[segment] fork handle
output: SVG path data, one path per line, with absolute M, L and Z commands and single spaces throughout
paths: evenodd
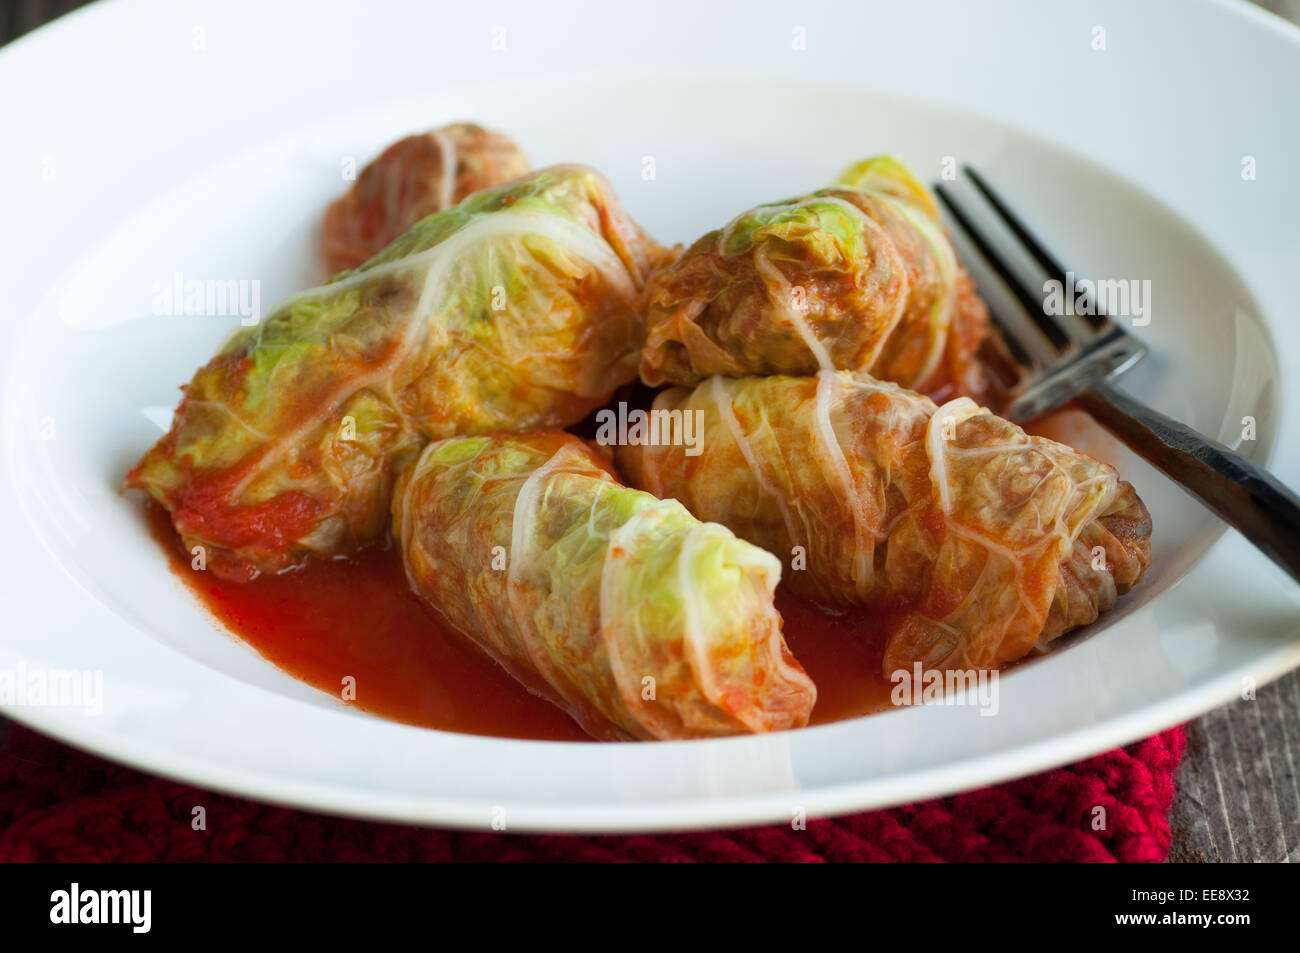
M 1219 443 L 1162 414 L 1104 381 L 1077 395 L 1077 404 L 1139 455 L 1174 480 L 1296 579 L 1300 582 L 1300 498 L 1267 471 Z

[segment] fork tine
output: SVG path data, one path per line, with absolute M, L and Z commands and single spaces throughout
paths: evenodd
M 1003 352 L 993 363 L 1012 373 L 1009 379 L 1006 374 L 999 374 L 1007 387 L 1029 374 L 1044 370 L 1057 360 L 1058 352 L 1037 330 L 1015 297 L 980 254 L 963 229 L 958 226 L 950 229 L 950 239 L 958 257 L 974 280 L 987 307 L 990 319 L 997 333 L 985 339 Z
M 953 218 L 993 269 L 1012 292 L 1036 327 L 1058 352 L 1065 352 L 1071 346 L 1071 338 L 1044 312 L 1042 296 L 1021 280 L 1005 257 L 997 250 L 942 184 L 935 184 L 934 191 Z
M 1072 288 L 1072 281 L 1064 267 L 1010 207 L 980 173 L 969 165 L 963 165 L 963 171 L 1025 248 L 1045 271 L 1065 289 Z M 1085 313 L 1081 315 L 1096 331 L 1102 329 L 1107 321 L 1106 315 Z
M 977 254 L 967 260 L 972 267 L 978 260 L 1001 279 L 985 290 L 991 312 L 1009 348 L 1015 347 L 1018 362 L 1025 352 L 1037 357 L 1016 382 L 996 396 L 1001 402 L 1000 412 L 1009 419 L 1020 423 L 1053 409 L 1094 385 L 1136 364 L 1147 353 L 1144 344 L 1104 314 L 1097 324 L 1071 318 L 1058 323 L 1047 310 L 1045 300 L 1026 276 L 1033 272 L 1046 274 L 1065 288 L 1074 288 L 1071 277 L 974 169 L 964 168 L 982 198 L 1000 218 L 986 222 L 989 227 L 982 229 L 946 186 L 937 182 L 933 189 L 957 226 L 951 232 L 954 243 L 969 244 Z M 1004 300 L 996 309 L 987 292 L 994 289 Z M 1008 293 L 1021 307 L 1017 309 L 1007 297 Z

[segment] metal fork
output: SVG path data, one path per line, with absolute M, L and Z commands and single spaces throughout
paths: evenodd
M 1000 337 L 980 355 L 995 378 L 991 388 L 1001 414 L 1020 424 L 1072 401 L 1240 533 L 1300 582 L 1300 498 L 1268 472 L 1227 447 L 1162 414 L 1114 386 L 1112 381 L 1147 355 L 1146 345 L 1088 301 L 1087 314 L 1049 315 L 1043 293 L 1021 279 L 1011 260 L 1015 250 L 978 227 L 970 213 L 941 182 L 934 190 L 960 230 L 1003 281 L 1023 309 L 989 307 Z M 962 169 L 987 207 L 993 211 L 1026 255 L 1050 278 L 1060 282 L 1065 294 L 1075 298 L 1073 275 L 1059 263 L 983 177 L 969 166 Z

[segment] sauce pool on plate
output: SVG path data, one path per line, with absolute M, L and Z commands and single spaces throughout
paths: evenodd
M 225 582 L 206 572 L 192 569 L 164 510 L 151 502 L 147 507 L 151 533 L 171 556 L 172 571 L 227 630 L 288 674 L 342 700 L 346 678 L 354 678 L 355 698 L 347 704 L 372 714 L 423 727 L 508 738 L 572 741 L 591 740 L 565 713 L 529 693 L 495 664 L 453 633 L 409 591 L 397 552 L 391 547 L 376 547 L 350 558 L 311 562 L 302 569 L 241 584 Z M 812 725 L 873 713 L 889 707 L 890 684 L 880 675 L 881 648 L 862 619 L 829 617 L 795 597 L 779 591 L 777 605 L 783 616 L 786 642 L 819 688 Z
M 356 696 L 347 703 L 368 713 L 417 726 L 507 738 L 573 741 L 591 740 L 565 713 L 530 693 L 492 662 L 453 633 L 409 591 L 396 550 L 378 546 L 351 558 L 312 562 L 298 570 L 237 585 L 192 568 L 163 508 L 149 502 L 147 510 L 151 533 L 170 555 L 173 572 L 224 627 L 286 673 L 342 700 L 345 680 L 351 677 Z M 811 725 L 853 718 L 889 709 L 891 685 L 881 673 L 883 645 L 866 611 L 834 618 L 781 589 L 775 602 L 782 615 L 787 644 L 818 687 Z M 1034 422 L 1028 431 L 1073 444 L 1104 459 L 1113 459 L 1121 452 L 1117 443 L 1081 412 L 1066 408 Z

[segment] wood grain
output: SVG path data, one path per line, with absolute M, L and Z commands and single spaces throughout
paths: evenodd
M 1177 778 L 1176 795 L 1171 817 L 1172 840 L 1170 862 L 1288 862 L 1300 859 L 1300 680 L 1300 672 L 1293 672 L 1259 690 L 1255 700 L 1242 700 L 1216 710 L 1187 725 L 1187 752 Z

